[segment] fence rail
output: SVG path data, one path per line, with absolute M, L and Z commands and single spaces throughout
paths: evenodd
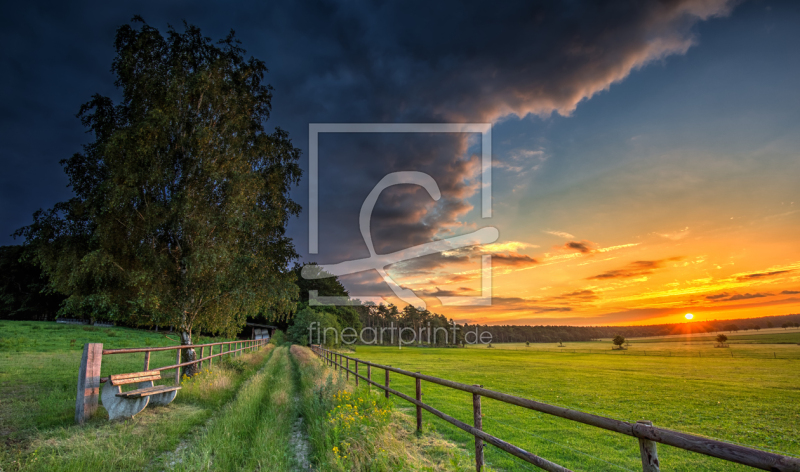
M 93 416 L 97 409 L 100 391 L 100 384 L 108 382 L 108 377 L 100 377 L 100 370 L 103 356 L 109 355 L 122 354 L 144 353 L 143 371 L 154 371 L 175 370 L 174 380 L 176 386 L 180 386 L 180 368 L 199 363 L 201 369 L 205 361 L 212 363 L 214 358 L 227 355 L 235 356 L 258 349 L 269 342 L 268 339 L 220 342 L 196 345 L 184 345 L 161 347 L 154 347 L 111 349 L 103 349 L 103 343 L 89 343 L 85 344 L 80 366 L 77 390 L 75 422 L 81 424 Z M 175 364 L 156 368 L 150 368 L 150 353 L 155 352 L 165 351 L 176 350 L 176 357 Z M 181 362 L 182 350 L 199 350 L 199 356 L 194 360 L 186 362 Z M 220 352 L 215 355 L 213 351 L 215 346 L 219 346 Z M 205 348 L 209 348 L 209 355 L 205 356 Z
M 800 472 L 800 458 L 785 456 L 747 447 L 653 426 L 648 420 L 631 423 L 547 404 L 483 388 L 479 385 L 470 385 L 353 358 L 314 344 L 311 349 L 334 369 L 346 371 L 348 377 L 353 374 L 356 380 L 360 379 L 383 390 L 387 398 L 392 394 L 417 406 L 417 430 L 422 428 L 421 410 L 423 409 L 465 431 L 475 437 L 476 461 L 476 470 L 480 472 L 483 465 L 483 441 L 545 470 L 562 472 L 570 470 L 482 431 L 481 396 L 562 418 L 634 437 L 639 441 L 643 472 L 660 472 L 656 443 L 659 443 L 764 470 L 783 472 Z M 474 425 L 470 426 L 426 404 L 421 401 L 421 380 L 473 394 Z M 390 387 L 390 372 L 416 379 L 416 399 L 404 394 Z M 384 370 L 385 376 L 383 385 L 372 380 L 370 371 L 373 367 Z M 367 377 L 357 374 L 359 364 L 367 365 Z M 355 362 L 354 371 L 349 370 L 350 361 Z

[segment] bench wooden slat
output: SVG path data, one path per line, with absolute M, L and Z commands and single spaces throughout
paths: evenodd
M 130 373 L 124 374 L 110 375 L 108 380 L 112 383 L 110 384 L 115 386 L 148 381 L 161 380 L 161 375 L 160 371 L 147 371 L 145 372 Z
M 159 394 L 173 391 L 181 389 L 181 387 L 167 386 L 154 386 L 135 390 L 127 392 L 123 392 L 115 395 L 118 397 L 133 398 L 139 398 Z

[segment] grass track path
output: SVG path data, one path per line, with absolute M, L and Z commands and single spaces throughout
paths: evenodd
M 264 368 L 243 387 L 235 400 L 218 414 L 187 448 L 165 466 L 169 469 L 181 471 L 233 471 L 242 470 L 285 471 L 298 470 L 298 465 L 292 445 L 287 439 L 292 436 L 292 427 L 299 415 L 294 401 L 296 385 L 294 374 L 295 367 L 290 360 L 287 346 L 274 349 Z

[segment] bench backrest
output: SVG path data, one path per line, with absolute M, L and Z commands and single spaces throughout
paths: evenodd
M 110 375 L 109 378 L 111 385 L 116 386 L 149 381 L 161 380 L 161 375 L 160 371 L 146 371 L 144 372 Z

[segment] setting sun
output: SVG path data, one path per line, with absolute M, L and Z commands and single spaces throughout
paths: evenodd
M 693 319 L 694 314 L 688 313 L 690 314 L 686 314 L 685 317 L 688 321 L 689 320 Z

